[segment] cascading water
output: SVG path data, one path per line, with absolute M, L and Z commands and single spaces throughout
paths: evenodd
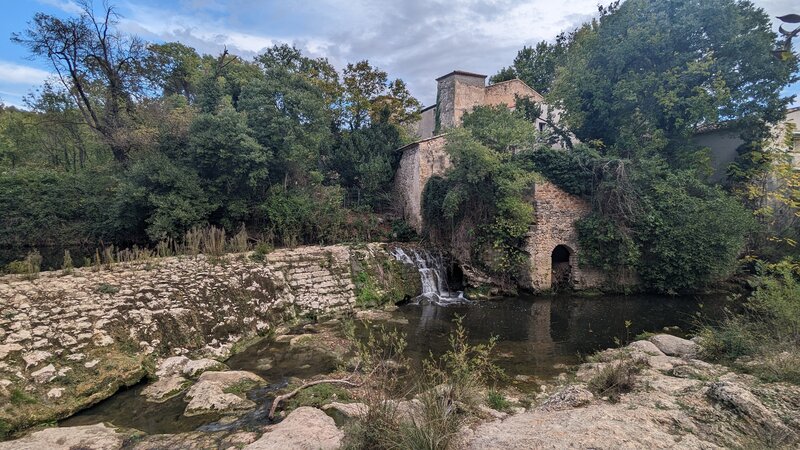
M 415 266 L 420 274 L 422 289 L 422 294 L 415 299 L 417 304 L 422 301 L 426 301 L 444 306 L 451 304 L 468 302 L 468 299 L 464 297 L 463 291 L 451 291 L 448 285 L 446 272 L 441 254 L 432 254 L 425 250 L 423 251 L 411 250 L 411 256 L 401 248 L 396 247 L 391 253 L 399 262 Z

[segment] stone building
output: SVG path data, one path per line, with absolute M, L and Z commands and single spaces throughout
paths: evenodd
M 528 98 L 541 103 L 544 97 L 518 79 L 488 85 L 484 84 L 487 76 L 461 71 L 454 71 L 437 79 L 437 104 L 423 110 L 420 121 L 411 129 L 421 139 L 402 148 L 402 156 L 395 178 L 395 197 L 398 210 L 410 225 L 419 232 L 423 230 L 422 197 L 426 183 L 432 176 L 443 175 L 452 164 L 445 150 L 446 130 L 460 125 L 463 115 L 477 106 L 506 105 L 513 109 L 517 97 Z M 585 200 L 565 192 L 547 181 L 536 182 L 532 199 L 535 207 L 535 219 L 530 228 L 526 248 L 530 256 L 530 269 L 522 281 L 524 287 L 536 290 L 546 290 L 552 288 L 554 283 L 565 282 L 577 288 L 587 288 L 600 286 L 606 281 L 602 273 L 579 265 L 579 249 L 575 222 L 589 213 L 591 208 Z M 541 131 L 546 124 L 543 120 L 537 120 L 537 125 Z M 547 114 L 547 107 L 543 104 L 543 114 Z

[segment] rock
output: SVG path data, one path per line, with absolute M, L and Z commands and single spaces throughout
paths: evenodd
M 545 402 L 537 409 L 543 411 L 556 411 L 575 408 L 587 405 L 594 399 L 593 394 L 589 391 L 579 386 L 571 385 L 555 393 L 546 399 Z
M 160 378 L 172 375 L 176 375 L 180 374 L 191 360 L 187 357 L 183 356 L 175 356 L 167 358 L 160 363 L 156 371 L 156 376 Z
M 295 347 L 305 345 L 310 343 L 314 340 L 315 336 L 314 334 L 303 334 L 299 335 L 292 336 L 289 342 L 290 347 Z
M 794 434 L 779 418 L 775 413 L 766 408 L 760 400 L 748 390 L 740 385 L 729 381 L 713 382 L 709 387 L 707 394 L 711 399 L 721 402 L 734 409 L 750 423 L 759 427 L 776 436 L 793 436 Z
M 694 342 L 674 336 L 666 334 L 660 334 L 650 337 L 649 339 L 660 351 L 669 356 L 688 357 L 690 358 L 695 356 L 699 352 L 700 348 L 698 344 Z
M 643 352 L 648 355 L 655 356 L 666 356 L 656 345 L 649 341 L 645 340 L 640 340 L 632 343 L 627 346 L 634 350 Z
M 100 361 L 98 359 L 94 359 L 94 360 L 87 362 L 84 365 L 85 368 L 89 368 L 89 369 L 93 368 L 98 365 Z
M 218 371 L 227 369 L 226 365 L 218 361 L 212 359 L 202 358 L 204 359 L 190 361 L 184 366 L 182 371 L 184 375 L 191 378 L 195 378 L 203 373 L 207 371 Z
M 130 436 L 130 434 L 119 433 L 115 428 L 100 424 L 85 426 L 47 428 L 33 433 L 23 438 L 14 441 L 0 442 L 0 450 L 73 450 L 77 449 L 86 450 L 115 450 L 121 448 L 124 440 Z
M 30 373 L 36 383 L 43 384 L 51 381 L 57 377 L 57 372 L 53 364 L 50 364 L 37 371 Z
M 230 414 L 234 414 L 246 411 L 255 407 L 255 403 L 249 400 L 232 393 L 225 393 L 223 388 L 218 384 L 206 382 L 198 382 L 188 391 L 186 397 L 191 400 L 185 409 L 183 414 L 188 417 L 211 413 Z
M 497 419 L 501 420 L 509 416 L 507 413 L 499 411 L 485 405 L 478 405 L 477 409 L 481 413 L 488 418 Z
M 15 343 L 0 345 L 0 360 L 5 359 L 9 354 L 20 351 L 24 348 L 20 345 Z
M 49 391 L 46 393 L 48 399 L 56 399 L 61 398 L 65 390 L 65 388 L 54 388 Z
M 319 409 L 308 407 L 300 407 L 291 412 L 285 419 L 276 425 L 268 427 L 261 438 L 243 449 L 248 450 L 331 450 L 339 448 L 344 437 L 344 433 L 336 427 L 334 420 Z
M 23 355 L 22 358 L 26 365 L 26 370 L 32 367 L 36 367 L 42 362 L 53 356 L 52 353 L 45 351 L 36 351 Z
M 368 406 L 362 403 L 348 403 L 332 402 L 322 407 L 322 409 L 331 415 L 337 415 L 349 419 L 355 419 L 365 415 L 369 412 Z
M 173 376 L 164 377 L 148 385 L 142 390 L 141 395 L 145 396 L 148 402 L 161 403 L 176 396 L 190 384 L 189 380 L 182 377 L 173 375 Z
M 265 380 L 255 374 L 244 371 L 226 371 L 222 372 L 204 372 L 199 378 L 197 383 L 191 387 L 186 396 L 190 401 L 184 412 L 184 416 L 192 416 L 215 412 L 225 414 L 233 414 L 245 411 L 255 407 L 255 403 L 234 393 L 225 391 L 242 384 L 257 385 L 264 384 Z

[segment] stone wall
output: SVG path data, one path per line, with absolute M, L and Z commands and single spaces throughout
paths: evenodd
M 422 215 L 422 197 L 425 185 L 430 178 L 435 175 L 443 175 L 451 165 L 450 159 L 444 148 L 446 141 L 445 136 L 438 136 L 433 138 L 417 142 L 408 146 L 404 150 L 394 181 L 394 195 L 397 212 L 403 216 L 408 224 L 421 233 L 423 224 Z
M 569 261 L 573 286 L 577 289 L 600 287 L 605 283 L 605 276 L 597 270 L 580 266 L 578 257 L 580 250 L 575 222 L 591 213 L 591 207 L 585 200 L 564 191 L 547 181 L 536 181 L 534 192 L 535 222 L 528 233 L 526 250 L 530 256 L 530 279 L 526 281 L 526 287 L 537 291 L 551 289 L 552 269 L 552 252 L 559 244 L 567 247 L 570 252 Z
M 437 79 L 437 89 L 438 111 L 441 129 L 445 129 L 460 126 L 463 115 L 476 107 L 484 104 L 485 88 L 485 80 L 486 76 L 461 72 L 457 71 Z
M 231 255 L 212 261 L 202 255 L 154 259 L 146 262 L 117 264 L 106 270 L 78 269 L 68 276 L 57 272 L 46 272 L 30 282 L 18 276 L 0 276 L 0 438 L 5 429 L 15 429 L 65 416 L 111 395 L 122 385 L 135 383 L 145 376 L 147 363 L 155 357 L 187 353 L 225 359 L 236 343 L 253 336 L 266 333 L 286 318 L 298 315 L 319 315 L 353 308 L 358 294 L 354 276 L 370 267 L 379 267 L 383 272 L 372 277 L 379 289 L 382 281 L 391 281 L 393 292 L 400 286 L 419 286 L 418 274 L 412 269 L 416 284 L 385 272 L 394 260 L 381 243 L 358 248 L 345 246 L 305 247 L 275 251 L 266 255 L 264 261 L 256 261 L 245 254 Z

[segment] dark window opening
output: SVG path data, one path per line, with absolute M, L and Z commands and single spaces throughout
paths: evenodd
M 551 255 L 552 263 L 552 288 L 556 290 L 570 287 L 572 280 L 572 268 L 570 264 L 571 252 L 569 248 L 563 245 L 559 245 L 554 248 Z

